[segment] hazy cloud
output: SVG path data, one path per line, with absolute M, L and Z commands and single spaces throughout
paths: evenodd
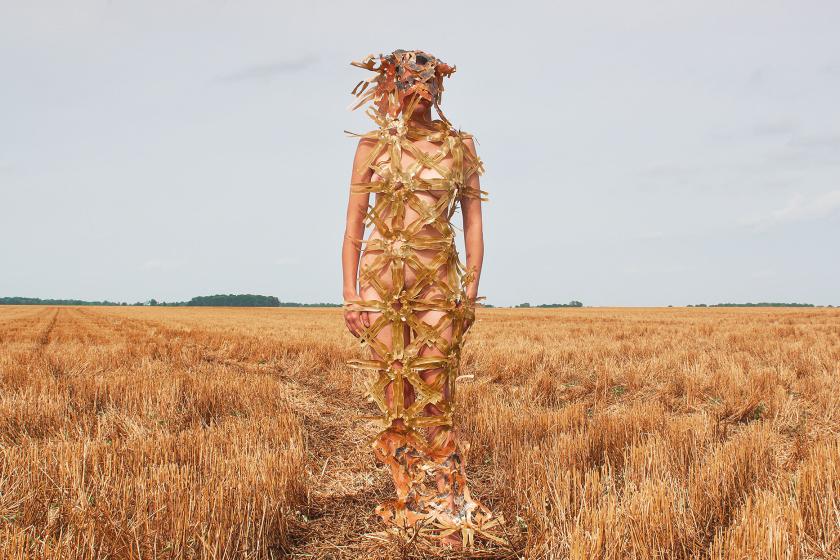
M 662 231 L 647 231 L 636 235 L 636 238 L 642 240 L 657 240 L 662 239 L 666 237 L 666 233 Z
M 752 87 L 760 87 L 766 84 L 768 75 L 768 72 L 766 68 L 757 68 L 751 72 L 747 79 L 748 85 Z
M 317 57 L 313 55 L 304 55 L 302 57 L 265 64 L 248 66 L 233 72 L 216 77 L 213 81 L 217 83 L 234 83 L 250 81 L 266 81 L 300 71 L 313 65 L 318 61 Z
M 840 60 L 834 61 L 827 64 L 822 67 L 823 72 L 833 77 L 840 77 Z
M 800 167 L 804 164 L 808 166 L 816 165 L 840 165 L 840 134 L 811 134 L 793 136 L 786 144 L 767 155 L 768 162 L 781 164 L 788 168 Z
M 793 147 L 820 149 L 824 148 L 835 149 L 840 149 L 840 134 L 826 134 L 816 135 L 803 135 L 792 139 L 790 143 Z
M 704 166 L 696 164 L 677 163 L 667 162 L 651 163 L 639 171 L 639 176 L 646 178 L 666 178 L 683 177 L 688 175 L 692 175 L 704 171 Z
M 169 269 L 177 267 L 177 263 L 170 261 L 159 259 L 153 259 L 146 260 L 146 261 L 142 263 L 140 268 L 144 270 L 154 270 Z
M 796 192 L 784 206 L 770 212 L 745 219 L 741 224 L 756 230 L 766 230 L 773 227 L 789 223 L 823 218 L 840 210 L 840 188 L 814 196 L 809 197 Z
M 761 137 L 772 136 L 786 136 L 794 134 L 796 130 L 796 126 L 791 121 L 779 121 L 775 122 L 767 122 L 755 124 L 750 131 L 753 136 Z
M 773 278 L 778 275 L 775 269 L 759 269 L 752 272 L 752 277 L 758 279 L 766 279 Z
M 723 140 L 728 141 L 736 140 L 741 141 L 750 141 L 756 139 L 777 137 L 780 136 L 790 136 L 796 133 L 798 128 L 797 124 L 790 120 L 768 120 L 770 121 L 756 122 L 751 124 L 714 130 L 710 132 L 709 138 L 715 141 Z

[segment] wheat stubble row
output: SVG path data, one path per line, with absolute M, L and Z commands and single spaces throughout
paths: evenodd
M 392 488 L 362 442 L 376 427 L 352 418 L 373 412 L 353 374 L 342 365 L 356 350 L 337 309 L 295 309 L 0 307 L 0 556 L 6 558 L 304 558 L 422 557 L 424 553 L 371 542 L 358 535 L 379 529 L 371 508 Z M 474 494 L 506 516 L 514 553 L 488 549 L 483 556 L 543 558 L 836 558 L 840 541 L 840 311 L 828 309 L 618 309 L 482 310 L 465 346 L 464 380 L 458 384 L 459 426 L 473 446 L 467 463 Z

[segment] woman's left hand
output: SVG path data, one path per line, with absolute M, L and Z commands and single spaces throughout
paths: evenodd
M 474 312 L 464 316 L 463 323 L 463 328 L 462 332 L 465 333 L 468 331 L 473 324 L 475 320 Z M 457 307 L 463 307 L 463 301 L 459 301 Z

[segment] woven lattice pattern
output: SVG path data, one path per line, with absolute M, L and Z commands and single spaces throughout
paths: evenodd
M 464 469 L 465 453 L 470 445 L 458 438 L 453 423 L 456 379 L 459 372 L 465 328 L 474 319 L 475 301 L 467 298 L 467 288 L 475 279 L 475 272 L 466 270 L 457 253 L 454 228 L 451 222 L 462 198 L 472 197 L 487 200 L 485 191 L 466 185 L 470 175 L 483 173 L 482 161 L 464 144 L 469 135 L 440 120 L 423 125 L 371 109 L 367 114 L 378 124 L 377 130 L 355 135 L 373 143 L 372 152 L 358 171 L 371 169 L 371 181 L 351 185 L 352 192 L 372 194 L 366 216 L 367 239 L 356 240 L 364 245 L 359 272 L 360 300 L 345 301 L 345 309 L 368 312 L 369 326 L 361 333 L 360 341 L 365 357 L 349 361 L 350 367 L 368 372 L 367 396 L 380 410 L 381 429 L 370 441 L 377 458 L 389 467 L 395 483 L 397 497 L 379 505 L 377 511 L 390 530 L 408 531 L 413 537 L 444 538 L 458 531 L 469 548 L 477 535 L 500 543 L 505 542 L 491 530 L 504 521 L 470 496 Z

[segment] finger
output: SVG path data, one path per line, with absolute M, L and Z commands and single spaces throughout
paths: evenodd
M 364 325 L 369 328 L 370 324 L 369 313 L 365 311 L 361 314 Z
M 361 322 L 359 318 L 359 313 L 355 313 L 352 319 L 352 320 L 354 327 L 354 333 L 356 337 L 362 336 L 361 335 L 362 331 Z
M 357 312 L 350 311 L 346 315 L 345 320 L 349 330 L 354 336 L 358 336 L 356 320 Z

